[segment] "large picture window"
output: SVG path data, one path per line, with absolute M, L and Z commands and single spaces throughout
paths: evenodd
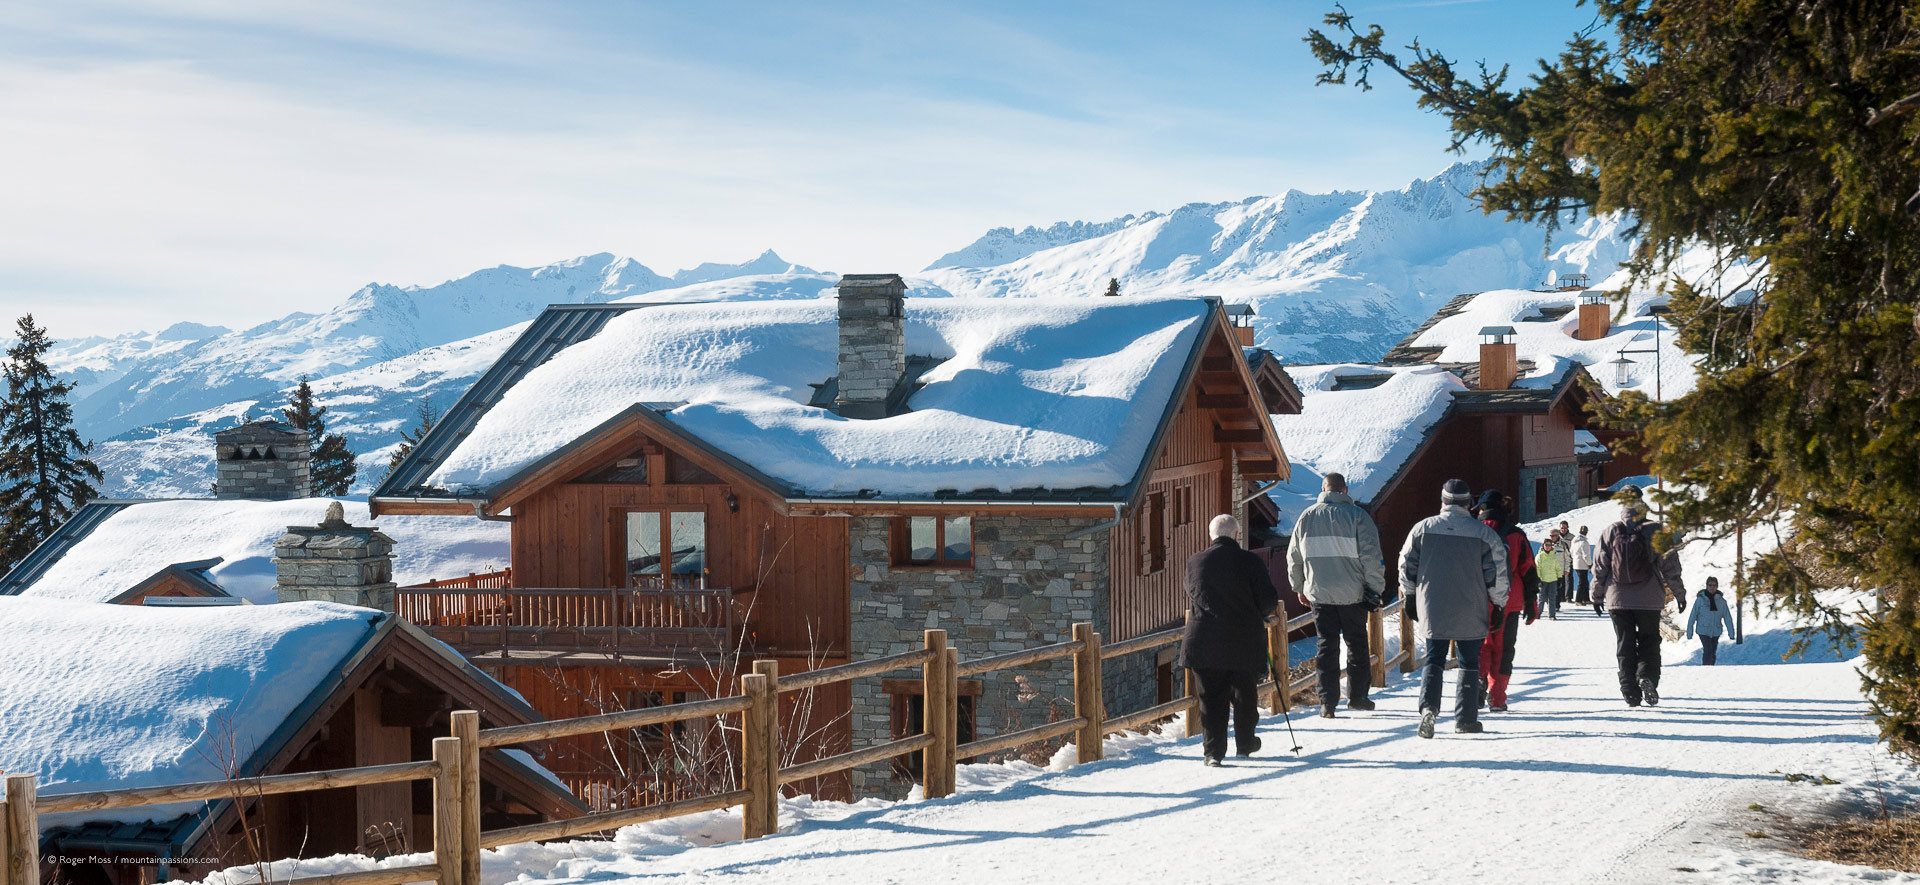
M 913 516 L 896 519 L 894 538 L 895 563 L 899 565 L 941 567 L 971 567 L 973 559 L 973 545 L 970 516 L 939 517 L 931 516 Z
M 706 514 L 702 511 L 628 511 L 625 515 L 625 554 L 627 586 L 643 588 L 703 589 L 706 585 Z

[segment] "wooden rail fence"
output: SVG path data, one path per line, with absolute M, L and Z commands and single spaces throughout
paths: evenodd
M 1137 728 L 1198 706 L 1196 679 L 1187 672 L 1187 696 L 1115 717 L 1106 716 L 1101 683 L 1102 661 L 1180 642 L 1180 627 L 1105 646 L 1091 624 L 1080 623 L 1069 641 L 962 662 L 943 630 L 926 630 L 922 649 L 781 677 L 776 661 L 760 660 L 740 680 L 740 695 L 554 721 L 481 729 L 477 711 L 457 711 L 451 714 L 451 736 L 433 739 L 431 760 L 314 772 L 38 797 L 33 775 L 7 775 L 0 813 L 0 885 L 40 885 L 39 815 L 213 800 L 244 801 L 267 795 L 431 779 L 434 858 L 429 864 L 281 880 L 275 885 L 400 885 L 411 882 L 480 885 L 480 850 L 518 843 L 569 838 L 655 820 L 740 806 L 743 837 L 774 834 L 781 786 L 921 752 L 922 787 L 928 799 L 954 793 L 957 761 L 1074 734 L 1079 764 L 1101 760 L 1103 735 Z M 572 736 L 668 724 L 710 716 L 740 716 L 741 772 L 738 788 L 654 805 L 592 813 L 572 819 L 481 831 L 480 750 Z M 925 726 L 922 733 L 787 767 L 780 767 L 779 695 L 909 668 L 921 669 Z M 958 678 L 1071 658 L 1074 677 L 1074 717 L 958 745 Z M 1403 673 L 1415 669 L 1411 623 L 1400 600 L 1370 615 L 1374 684 L 1383 685 L 1387 667 L 1397 664 Z M 1292 681 L 1285 666 L 1274 668 L 1282 683 L 1261 683 L 1277 710 L 1290 709 L 1293 696 L 1313 684 L 1313 674 Z M 1269 651 L 1285 662 L 1288 633 L 1312 621 L 1311 613 L 1269 626 Z M 1384 654 L 1384 620 L 1400 614 L 1401 651 L 1390 658 Z M 1186 720 L 1187 736 L 1200 733 L 1197 715 Z

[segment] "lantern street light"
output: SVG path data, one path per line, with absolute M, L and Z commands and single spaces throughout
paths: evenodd
M 1627 385 L 1631 368 L 1636 363 L 1627 354 L 1653 354 L 1655 358 L 1655 384 L 1654 399 L 1657 403 L 1662 400 L 1661 383 L 1662 379 L 1660 338 L 1661 324 L 1661 316 L 1668 312 L 1666 305 L 1650 305 L 1648 311 L 1654 322 L 1654 346 L 1650 348 L 1623 348 L 1618 351 L 1618 358 L 1608 364 L 1615 366 L 1616 385 L 1623 387 Z M 1638 336 L 1629 341 L 1629 345 L 1637 342 Z

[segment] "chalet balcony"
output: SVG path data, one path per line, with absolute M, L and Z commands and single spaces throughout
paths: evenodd
M 510 588 L 511 574 L 495 573 L 396 589 L 396 613 L 480 664 L 715 664 L 737 644 L 733 594 L 731 589 L 663 587 L 595 588 Z

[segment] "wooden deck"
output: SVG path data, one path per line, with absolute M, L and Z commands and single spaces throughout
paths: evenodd
M 396 590 L 396 613 L 472 659 L 498 664 L 513 660 L 594 664 L 662 662 L 694 662 L 717 657 L 737 641 L 731 589 L 541 588 L 478 589 L 443 587 L 410 587 Z

